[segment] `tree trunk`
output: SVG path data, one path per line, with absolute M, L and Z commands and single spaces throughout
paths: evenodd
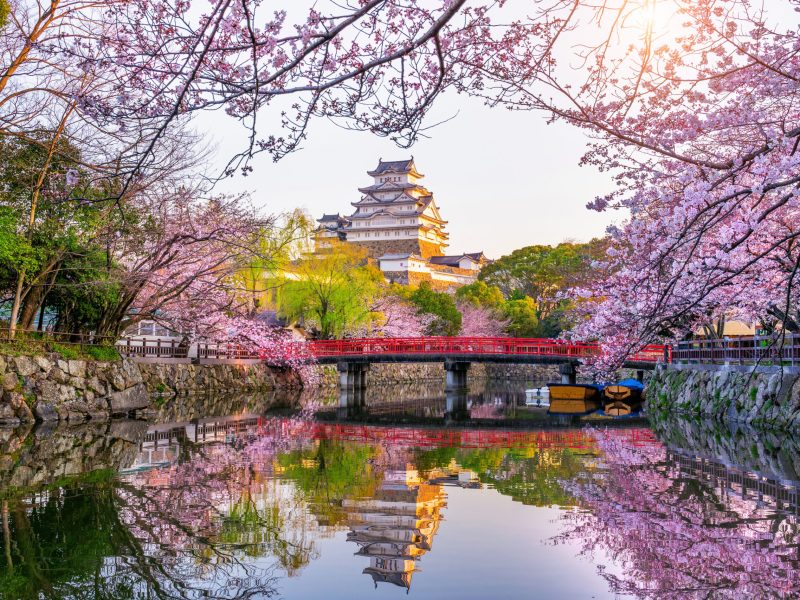
M 23 330 L 29 330 L 33 328 L 33 323 L 37 313 L 42 307 L 43 302 L 47 294 L 53 286 L 60 267 L 63 256 L 63 252 L 60 249 L 48 262 L 37 276 L 31 283 L 28 290 L 23 296 L 24 298 L 21 310 L 19 314 L 19 328 Z

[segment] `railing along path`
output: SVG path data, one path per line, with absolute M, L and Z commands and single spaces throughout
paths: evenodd
M 673 363 L 699 364 L 785 366 L 800 366 L 800 335 L 788 333 L 784 335 L 768 336 L 752 336 L 718 339 L 702 339 L 678 342 L 672 349 Z

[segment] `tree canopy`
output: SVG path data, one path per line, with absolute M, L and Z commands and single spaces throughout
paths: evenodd
M 309 328 L 316 331 L 321 339 L 340 337 L 369 323 L 373 317 L 371 307 L 379 294 L 384 277 L 377 268 L 368 262 L 366 250 L 353 244 L 335 243 L 328 252 L 306 256 L 297 261 L 290 272 L 292 279 L 285 279 L 280 285 L 278 296 L 279 313 L 291 321 L 301 321 Z
M 430 315 L 434 317 L 427 328 L 426 334 L 434 336 L 457 336 L 461 329 L 462 317 L 457 307 L 453 296 L 447 293 L 433 290 L 428 282 L 423 282 L 416 288 L 410 289 L 403 292 L 411 303 L 415 305 L 419 313 Z

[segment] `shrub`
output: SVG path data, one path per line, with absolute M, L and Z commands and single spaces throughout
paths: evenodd
M 98 361 L 109 362 L 117 361 L 121 358 L 115 346 L 90 346 L 86 348 L 85 353 L 91 358 Z
M 80 358 L 80 353 L 77 348 L 63 345 L 56 343 L 52 343 L 50 349 L 54 352 L 60 355 L 62 359 L 69 360 L 74 360 Z

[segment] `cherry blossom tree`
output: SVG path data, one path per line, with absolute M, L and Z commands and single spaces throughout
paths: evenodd
M 537 2 L 538 13 L 529 23 L 506 30 L 496 53 L 476 67 L 476 77 L 484 84 L 481 96 L 514 108 L 541 110 L 585 130 L 594 140 L 582 163 L 613 173 L 616 190 L 590 203 L 595 210 L 625 209 L 631 218 L 609 232 L 613 241 L 606 260 L 597 265 L 597 280 L 578 292 L 588 319 L 575 331 L 581 337 L 600 337 L 608 349 L 600 368 L 616 367 L 627 354 L 658 338 L 678 338 L 702 324 L 726 315 L 749 320 L 793 313 L 797 303 L 797 246 L 798 124 L 796 110 L 797 28 L 784 24 L 793 3 L 754 3 L 747 0 L 558 2 Z
M 376 315 L 376 321 L 372 328 L 365 334 L 391 338 L 416 337 L 423 337 L 430 324 L 434 321 L 434 316 L 427 313 L 419 313 L 417 308 L 409 302 L 394 295 L 389 294 L 379 298 L 371 309 Z
M 434 100 L 446 89 L 480 98 L 493 106 L 536 111 L 581 128 L 593 139 L 582 163 L 612 173 L 617 188 L 590 203 L 597 210 L 625 209 L 631 218 L 611 232 L 612 244 L 597 281 L 577 292 L 589 318 L 574 332 L 581 337 L 600 337 L 608 349 L 605 364 L 610 369 L 636 348 L 659 337 L 679 337 L 697 325 L 724 315 L 750 319 L 793 314 L 797 303 L 797 167 L 800 133 L 795 106 L 797 28 L 773 25 L 786 16 L 768 11 L 792 7 L 791 1 L 771 3 L 769 10 L 749 0 L 536 0 L 524 17 L 512 14 L 503 1 L 438 0 L 423 4 L 388 0 L 370 0 L 349 4 L 326 2 L 277 12 L 257 1 L 214 0 L 201 6 L 192 1 L 118 0 L 107 3 L 18 0 L 12 4 L 12 19 L 26 13 L 26 26 L 12 28 L 3 43 L 5 75 L 0 82 L 0 100 L 9 106 L 43 97 L 26 85 L 25 75 L 44 78 L 45 92 L 106 132 L 138 131 L 118 194 L 124 196 L 138 176 L 158 166 L 157 150 L 174 123 L 199 110 L 221 108 L 244 125 L 249 135 L 247 147 L 231 161 L 225 174 L 252 170 L 251 157 L 265 151 L 277 159 L 298 148 L 315 116 L 389 137 L 405 147 L 417 139 Z M 35 113 L 16 109 L 8 131 Z M 34 39 L 44 18 L 47 43 Z
M 240 197 L 197 198 L 195 190 L 180 189 L 172 190 L 163 189 L 138 197 L 134 221 L 108 233 L 109 251 L 119 263 L 118 278 L 122 281 L 119 299 L 108 311 L 98 328 L 100 333 L 116 334 L 143 319 L 168 319 L 172 327 L 188 331 L 213 328 L 210 315 L 222 319 L 224 315 L 238 312 L 239 302 L 229 281 L 245 261 L 252 258 L 257 238 L 270 223 L 269 219 L 261 217 Z
M 477 305 L 471 302 L 465 301 L 458 303 L 458 309 L 462 317 L 460 335 L 468 337 L 502 337 L 506 335 L 506 330 L 510 321 L 499 316 L 496 310 L 490 307 Z

